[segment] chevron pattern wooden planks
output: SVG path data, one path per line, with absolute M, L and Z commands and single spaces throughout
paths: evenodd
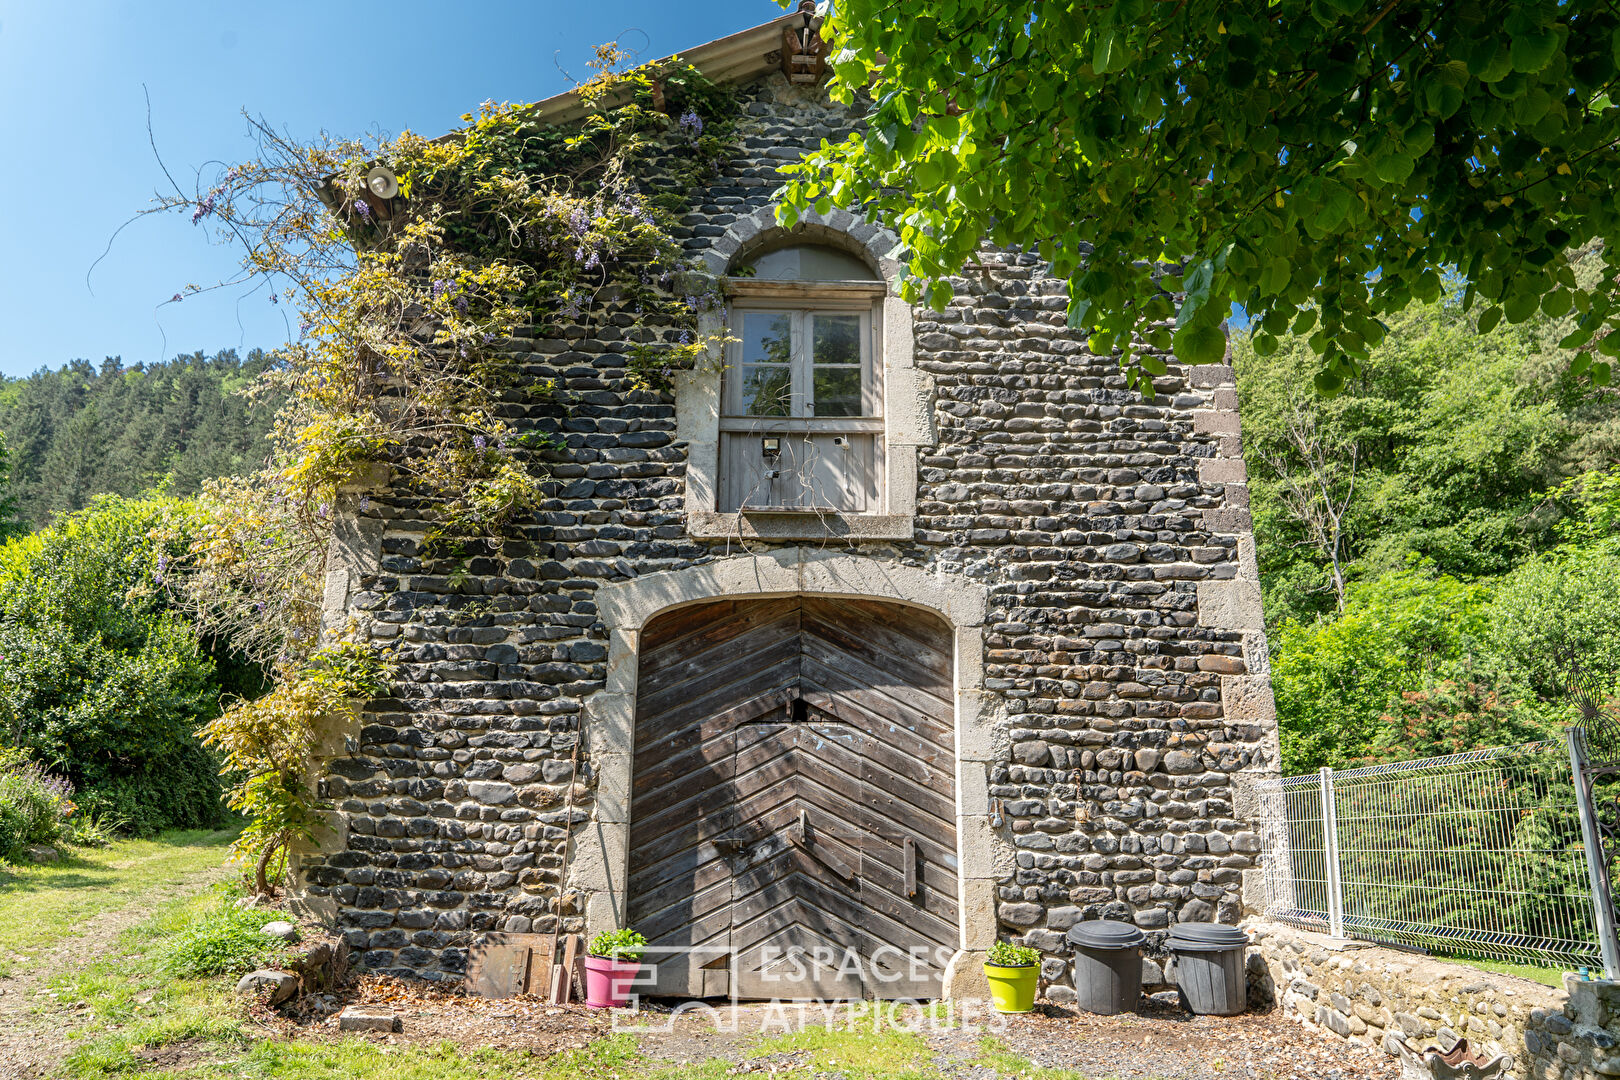
M 851 599 L 788 597 L 717 602 L 678 610 L 649 623 L 641 638 L 630 854 L 629 920 L 652 944 L 688 954 L 658 959 L 660 993 L 751 998 L 938 997 L 943 966 L 958 945 L 951 630 L 935 616 L 911 608 Z

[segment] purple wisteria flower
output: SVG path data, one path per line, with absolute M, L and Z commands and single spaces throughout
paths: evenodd
M 433 300 L 438 300 L 452 291 L 453 287 L 450 281 L 442 279 L 436 279 L 431 284 L 431 295 Z
M 299 324 L 299 335 L 300 339 L 305 338 L 312 327 L 312 323 L 304 321 Z
M 570 229 L 575 235 L 582 236 L 588 231 L 590 220 L 589 216 L 583 207 L 577 205 L 570 215 L 569 224 Z
M 476 450 L 481 452 L 486 449 L 487 441 L 483 434 L 473 435 L 472 442 Z
M 161 553 L 158 557 L 155 570 L 153 576 L 155 582 L 161 584 L 164 579 L 164 575 L 168 562 L 166 553 Z
M 183 299 L 182 294 L 177 292 L 172 297 L 170 302 L 179 302 Z
M 215 208 L 215 196 L 212 192 L 203 199 L 197 202 L 192 217 L 192 224 L 196 225 L 205 217 L 212 213 Z
M 468 309 L 468 299 L 464 296 L 458 296 L 454 302 L 458 313 L 465 314 Z
M 701 135 L 704 126 L 701 117 L 693 110 L 689 109 L 679 117 L 679 124 L 681 128 L 690 138 L 695 139 Z
M 371 209 L 368 203 L 363 199 L 356 199 L 354 202 L 354 208 L 365 222 L 370 223 L 371 219 Z

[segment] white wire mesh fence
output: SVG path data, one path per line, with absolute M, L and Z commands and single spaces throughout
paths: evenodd
M 1358 769 L 1291 777 L 1259 785 L 1265 906 L 1268 916 L 1310 929 L 1433 951 L 1541 965 L 1602 966 L 1570 756 L 1563 742 L 1548 741 Z

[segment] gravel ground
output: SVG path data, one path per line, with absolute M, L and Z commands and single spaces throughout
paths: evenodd
M 1234 1017 L 1196 1017 L 1182 1011 L 1160 1008 L 1137 1015 L 1105 1017 L 1047 1004 L 1039 1012 L 1012 1018 L 1002 1039 L 1011 1051 L 1039 1066 L 1070 1069 L 1089 1077 L 1135 1080 L 1149 1078 L 1233 1077 L 1260 1080 L 1400 1080 L 1399 1061 L 1382 1053 L 1344 1043 L 1309 1030 L 1275 1012 Z
M 985 1058 L 982 1039 L 993 1034 L 1009 1052 L 1039 1067 L 1069 1070 L 1091 1080 L 1175 1080 L 1226 1077 L 1250 1080 L 1399 1080 L 1399 1064 L 1384 1054 L 1325 1038 L 1274 1012 L 1227 1018 L 1193 1016 L 1181 1010 L 1152 1005 L 1139 1014 L 1104 1017 L 1042 1002 L 1032 1014 L 1004 1017 L 971 1015 L 967 1027 L 916 1023 L 933 1055 L 932 1065 L 944 1080 L 1028 1080 L 1002 1071 Z M 527 998 L 487 1001 L 432 984 L 369 976 L 340 996 L 306 999 L 298 1012 L 281 1015 L 276 1025 L 285 1037 L 336 1039 L 336 1011 L 348 1005 L 392 1010 L 401 1021 L 402 1032 L 363 1036 L 386 1045 L 433 1045 L 447 1039 L 467 1049 L 486 1046 L 545 1055 L 582 1046 L 613 1031 L 611 1017 L 578 1005 L 558 1006 Z M 754 1056 L 760 1034 L 781 1034 L 786 1027 L 823 1027 L 827 1014 L 772 1012 L 766 1006 L 748 1005 L 672 1016 L 656 1010 L 641 1018 L 647 1029 L 636 1036 L 646 1057 L 667 1066 L 719 1059 L 731 1062 L 733 1075 L 792 1076 L 794 1080 L 845 1080 L 844 1074 L 817 1068 L 803 1051 Z M 835 1023 L 842 1025 L 846 1014 L 835 1012 Z

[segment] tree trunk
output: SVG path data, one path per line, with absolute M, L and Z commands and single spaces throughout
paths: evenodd
M 267 879 L 268 868 L 277 851 L 283 847 L 284 840 L 278 837 L 267 842 L 256 863 L 254 883 L 257 893 L 262 896 L 275 897 L 275 891 Z

